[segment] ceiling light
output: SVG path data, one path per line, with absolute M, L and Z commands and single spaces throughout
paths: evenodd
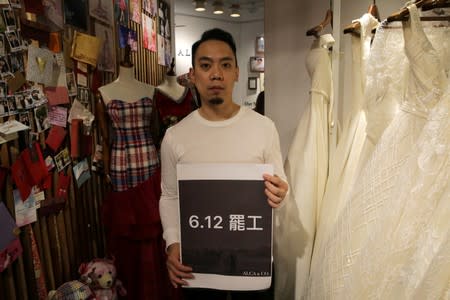
M 221 1 L 214 1 L 213 5 L 214 9 L 213 13 L 216 14 L 223 14 L 224 12 L 223 2 Z
M 192 3 L 195 5 L 195 10 L 199 12 L 207 10 L 206 9 L 205 7 L 206 1 L 200 0 L 196 0 Z
M 238 4 L 232 4 L 231 7 L 231 12 L 230 17 L 240 17 L 240 5 Z

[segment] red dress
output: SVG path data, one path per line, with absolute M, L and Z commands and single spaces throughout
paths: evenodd
M 160 142 L 164 136 L 166 130 L 177 123 L 186 116 L 198 107 L 190 90 L 191 89 L 186 88 L 182 96 L 178 99 L 173 99 L 157 88 L 154 95 L 154 99 L 158 111 L 160 123 Z

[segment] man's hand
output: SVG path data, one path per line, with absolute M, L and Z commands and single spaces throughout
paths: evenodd
M 263 174 L 263 177 L 265 181 L 265 188 L 266 186 L 265 193 L 268 198 L 268 202 L 271 207 L 275 208 L 279 207 L 281 203 L 284 199 L 286 195 L 288 190 L 288 186 L 287 182 L 286 182 L 276 175 Z
M 180 243 L 174 243 L 169 246 L 167 250 L 167 261 L 166 263 L 169 275 L 170 280 L 173 286 L 176 288 L 180 285 L 189 285 L 183 278 L 191 279 L 195 277 L 192 274 L 192 268 L 184 265 L 180 263 Z

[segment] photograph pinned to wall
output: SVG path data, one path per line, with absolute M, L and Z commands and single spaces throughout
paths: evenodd
M 0 56 L 5 56 L 6 53 L 5 48 L 5 36 L 4 34 L 0 34 Z
M 14 95 L 11 95 L 7 96 L 7 102 L 9 113 L 10 115 L 18 113 L 18 109 L 16 103 L 15 97 Z
M 20 112 L 19 115 L 18 121 L 23 124 L 29 127 L 31 127 L 31 123 L 33 123 L 29 120 L 31 120 L 30 116 L 30 112 L 28 111 L 22 111 L 24 112 Z
M 55 164 L 57 168 L 58 172 L 59 172 L 63 171 L 65 167 L 67 167 L 70 163 L 71 161 L 68 148 L 66 147 L 58 153 L 54 158 Z
M 10 73 L 10 67 L 6 56 L 2 57 L 0 57 L 0 72 L 2 77 L 4 77 L 6 73 L 7 74 Z
M 0 98 L 0 116 L 5 116 L 9 114 L 9 109 L 8 102 L 6 98 Z
M 67 73 L 66 74 L 66 79 L 68 92 L 69 96 L 76 96 L 77 94 L 77 87 L 75 78 L 75 74 L 73 72 L 69 72 Z
M 10 3 L 11 7 L 16 8 L 21 8 L 21 4 L 20 0 L 9 0 L 9 5 Z
M 115 2 L 115 20 L 119 22 L 119 24 L 126 25 L 128 24 L 129 14 L 129 0 L 114 0 Z
M 14 30 L 17 28 L 17 24 L 16 19 L 14 12 L 11 8 L 4 8 L 2 9 L 3 17 L 7 30 Z
M 115 45 L 114 46 L 113 32 L 111 28 L 103 25 L 98 22 L 95 22 L 95 33 L 97 37 L 101 40 L 101 45 L 98 59 L 97 66 L 100 71 L 115 72 L 116 67 L 115 62 L 116 61 L 114 53 Z
M 34 115 L 37 127 L 37 131 L 40 132 L 44 131 L 50 128 L 50 124 L 48 116 L 48 109 L 47 105 L 41 105 L 35 108 L 34 109 Z
M 165 55 L 165 46 L 164 37 L 158 34 L 158 64 L 161 65 L 166 66 Z
M 3 13 L 0 17 L 0 32 L 2 32 L 6 31 L 7 27 L 6 24 Z
M 7 83 L 6 81 L 0 81 L 0 98 L 4 98 L 8 94 Z
M 141 23 L 141 1 L 139 0 L 130 0 L 130 10 L 131 20 L 136 23 L 139 24 Z
M 165 2 L 161 0 L 158 4 L 159 28 L 159 34 L 166 38 L 170 38 L 171 34 L 170 19 L 170 9 L 169 5 Z
M 253 56 L 255 57 L 250 57 L 250 71 L 253 72 L 264 72 L 264 59 L 265 58 L 261 57 Z
M 89 88 L 83 87 L 79 87 L 78 89 L 78 93 L 77 98 L 80 104 L 82 104 L 86 109 L 90 110 L 90 103 L 91 105 L 90 99 L 90 95 Z
M 17 53 L 11 53 L 9 56 L 10 64 L 12 73 L 18 72 L 24 72 L 24 65 L 23 54 L 19 52 Z
M 43 91 L 42 87 L 34 86 L 30 91 L 29 89 L 29 93 L 31 101 L 30 107 L 34 107 L 39 106 L 48 102 L 48 101 Z
M 156 41 L 156 20 L 151 18 L 144 14 L 142 15 L 143 19 L 142 21 L 143 31 L 143 47 L 153 52 L 156 52 L 157 48 Z
M 64 20 L 63 15 L 64 17 L 62 2 L 61 0 L 43 0 L 42 3 L 44 7 L 44 13 L 47 18 L 59 27 L 62 28 L 64 27 Z
M 64 20 L 66 24 L 71 25 L 78 28 L 84 30 L 82 31 L 87 31 L 87 19 L 88 13 L 87 0 L 64 0 Z
M 112 25 L 113 23 L 113 6 L 109 3 L 112 1 L 102 0 L 90 0 L 89 3 L 89 14 L 94 18 L 103 22 L 108 25 Z
M 5 32 L 8 43 L 10 47 L 10 51 L 13 52 L 17 52 L 22 50 L 21 45 L 20 38 L 19 40 L 18 33 L 14 30 L 12 31 L 7 31 Z
M 135 30 L 129 29 L 128 34 L 128 38 L 127 42 L 130 47 L 131 51 L 138 51 L 138 45 L 137 34 Z
M 13 96 L 15 100 L 17 110 L 20 111 L 24 110 L 26 106 L 25 103 L 25 98 L 23 93 L 15 93 Z
M 143 10 L 148 13 L 152 16 L 155 16 L 157 11 L 157 0 L 143 0 Z

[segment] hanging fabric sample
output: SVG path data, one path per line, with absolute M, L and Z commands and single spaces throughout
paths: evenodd
M 329 111 L 332 106 L 332 89 L 331 64 L 329 48 L 333 45 L 335 39 L 329 34 L 324 34 L 314 41 L 311 49 L 306 59 L 306 66 L 311 79 L 310 99 L 299 123 L 285 163 L 285 169 L 290 185 L 290 193 L 285 205 L 275 213 L 279 223 L 275 228 L 275 274 L 275 289 L 276 299 L 294 299 L 296 294 L 301 294 L 309 275 L 310 260 L 315 232 L 317 209 L 323 196 L 328 169 L 328 143 Z

